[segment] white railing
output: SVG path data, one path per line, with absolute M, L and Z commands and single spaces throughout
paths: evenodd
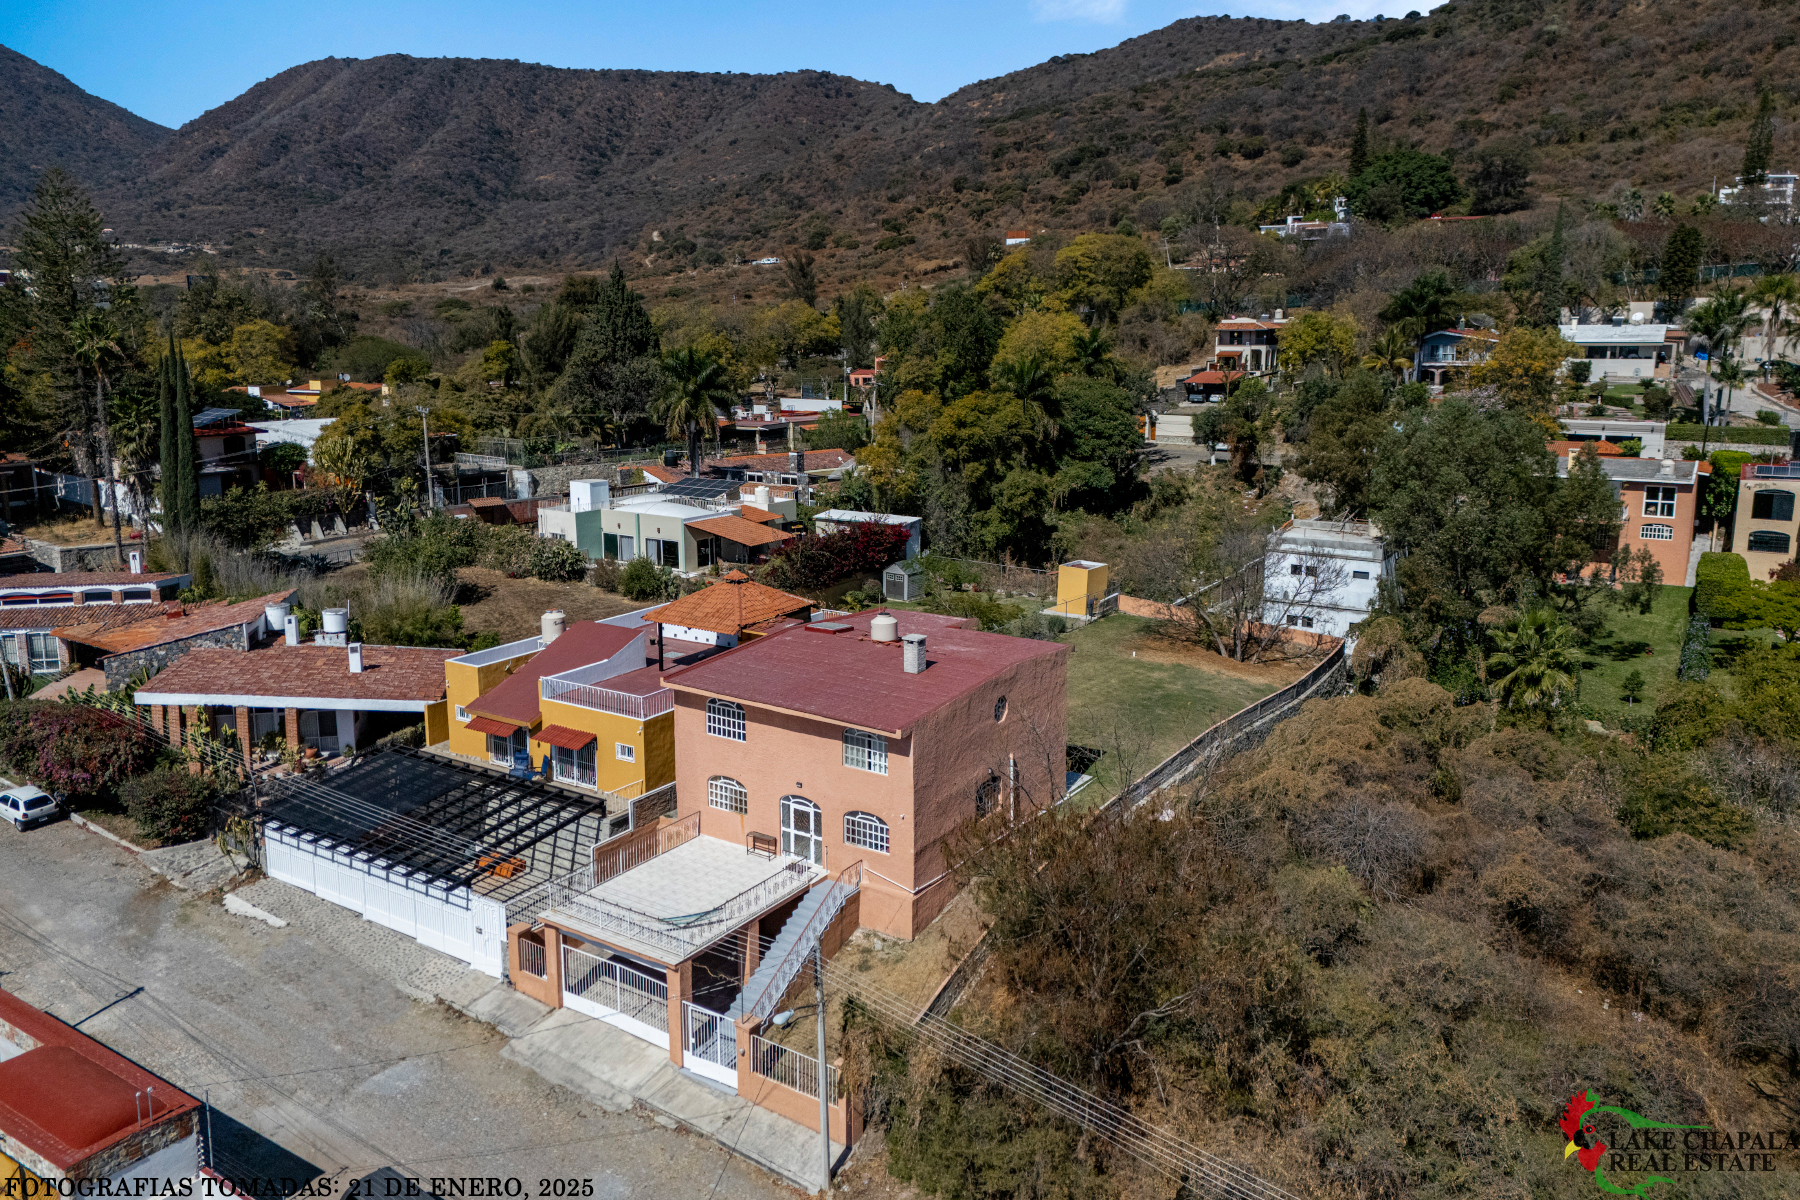
M 520 972 L 542 979 L 546 976 L 546 950 L 544 944 L 520 938 L 519 942 Z
M 637 720 L 644 720 L 672 711 L 674 704 L 673 692 L 663 689 L 646 696 L 623 693 L 604 688 L 547 677 L 540 681 L 541 699 L 566 703 Z
M 734 1023 L 725 1016 L 688 1002 L 683 1002 L 685 1030 L 684 1055 L 732 1071 L 736 1071 L 736 1033 Z
M 606 1009 L 666 1033 L 669 1027 L 667 983 L 614 959 L 604 959 L 564 944 L 562 990 Z
M 790 985 L 805 965 L 814 948 L 848 900 L 860 888 L 862 865 L 860 860 L 844 869 L 835 879 L 824 885 L 827 890 L 823 898 L 782 959 L 767 976 L 763 989 L 744 1009 L 761 1020 L 769 1019 Z
M 818 1078 L 818 1060 L 756 1035 L 752 1035 L 749 1050 L 749 1064 L 752 1072 L 775 1081 L 804 1095 L 815 1098 L 819 1097 Z M 840 1085 L 838 1068 L 826 1064 L 827 1099 L 836 1099 Z

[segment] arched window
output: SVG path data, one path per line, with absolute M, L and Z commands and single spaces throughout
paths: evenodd
M 782 852 L 822 866 L 825 860 L 823 833 L 822 812 L 817 806 L 802 796 L 789 795 L 782 798 L 780 808 Z
M 998 807 L 1001 795 L 1002 781 L 995 775 L 978 785 L 976 796 L 976 814 L 977 818 L 986 817 Z
M 889 828 L 886 822 L 871 814 L 860 812 L 852 812 L 845 815 L 843 840 L 846 844 L 886 854 L 889 850 Z
M 706 709 L 706 729 L 709 734 L 742 742 L 746 740 L 746 727 L 744 710 L 742 706 L 734 702 L 709 697 Z
M 742 814 L 747 812 L 747 791 L 738 781 L 725 777 L 712 777 L 708 783 L 708 800 L 711 807 L 725 811 Z
M 842 736 L 842 758 L 844 765 L 861 770 L 884 775 L 888 773 L 886 740 L 879 735 L 855 729 L 846 729 Z

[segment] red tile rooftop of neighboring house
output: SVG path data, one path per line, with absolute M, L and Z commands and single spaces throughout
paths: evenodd
M 657 465 L 645 465 L 637 468 L 648 478 L 664 483 L 670 483 L 677 482 L 688 477 L 688 472 L 681 469 L 664 467 Z
M 363 646 L 363 671 L 350 673 L 346 647 L 310 645 L 291 646 L 279 642 L 250 652 L 218 648 L 193 649 L 138 690 L 138 703 L 150 704 L 171 702 L 143 697 L 183 695 L 296 697 L 340 700 L 350 703 L 360 700 L 430 702 L 442 698 L 445 688 L 443 663 L 464 653 L 454 648 Z
M 1067 645 L 965 629 L 964 619 L 909 611 L 893 611 L 901 635 L 927 634 L 927 671 L 914 675 L 902 669 L 902 642 L 880 643 L 868 639 L 869 624 L 879 610 L 867 610 L 832 623 L 850 626 L 838 634 L 823 631 L 817 623 L 759 638 L 670 674 L 665 686 L 702 695 L 720 696 L 903 737 L 922 718 L 1012 666 L 1038 658 L 1068 654 Z
M 553 675 L 610 659 L 641 633 L 641 629 L 631 629 L 589 621 L 566 626 L 564 633 L 499 683 L 464 706 L 467 712 L 527 728 L 539 718 L 539 681 L 543 676 Z
M 753 547 L 777 544 L 793 539 L 796 535 L 772 528 L 767 525 L 735 515 L 726 514 L 689 523 L 689 529 L 719 537 L 735 544 Z
M 237 603 L 185 608 L 179 615 L 170 616 L 165 608 L 162 620 L 134 622 L 121 628 L 96 627 L 96 622 L 86 621 L 55 629 L 56 636 L 114 653 L 146 648 L 250 623 L 260 617 L 267 605 L 289 601 L 295 593 L 288 590 Z
M 1207 383 L 1222 384 L 1228 382 L 1228 377 L 1226 372 L 1215 370 L 1201 370 L 1185 378 L 1180 382 L 1187 383 Z M 1244 378 L 1246 373 L 1240 371 L 1231 371 L 1229 375 L 1229 381 Z
M 1547 443 L 1547 448 L 1554 454 L 1560 457 L 1567 457 L 1573 454 L 1579 454 L 1584 445 L 1594 447 L 1596 454 L 1602 456 L 1617 456 L 1621 454 L 1620 446 L 1608 441 L 1552 440 Z
M 65 1172 L 138 1130 L 141 1104 L 138 1094 L 153 1088 L 156 1101 L 153 1119 L 158 1122 L 198 1109 L 200 1101 L 75 1029 L 6 992 L 0 990 L 0 1021 L 13 1028 L 15 1045 L 36 1044 L 0 1065 L 0 1130 Z
M 145 621 L 163 619 L 162 606 L 153 603 L 109 604 L 103 605 L 28 605 L 0 606 L 0 630 L 56 630 L 77 622 L 84 632 L 95 633 Z
M 709 461 L 706 465 L 710 468 L 739 469 L 762 471 L 786 471 L 790 460 L 787 452 L 756 455 L 737 455 Z M 832 470 L 855 464 L 855 456 L 840 449 L 805 451 L 804 467 L 807 471 Z
M 783 521 L 783 517 L 748 504 L 741 504 L 738 515 L 743 519 L 760 524 L 768 524 Z
M 52 589 L 69 588 L 77 590 L 85 588 L 116 587 L 128 585 L 153 586 L 181 579 L 186 576 L 168 573 L 90 572 L 34 572 L 16 574 L 0 575 L 0 591 L 24 589 Z
M 807 616 L 814 606 L 807 598 L 787 593 L 753 580 L 741 572 L 733 570 L 714 583 L 662 607 L 645 613 L 645 619 L 665 624 L 734 636 L 764 622 L 792 615 Z M 744 522 L 757 530 L 764 527 Z

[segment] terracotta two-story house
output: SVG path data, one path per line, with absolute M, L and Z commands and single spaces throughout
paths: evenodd
M 1698 493 L 1711 474 L 1708 463 L 1659 459 L 1599 457 L 1598 464 L 1612 482 L 1622 504 L 1619 546 L 1631 550 L 1645 549 L 1651 553 L 1661 571 L 1663 584 L 1680 586 L 1686 583 L 1697 514 Z M 1565 455 L 1558 458 L 1558 474 L 1567 475 L 1571 460 Z M 1607 568 L 1610 561 L 1596 562 L 1595 569 Z
M 1281 311 L 1277 310 L 1273 317 L 1266 314 L 1259 318 L 1232 316 L 1220 321 L 1215 331 L 1215 348 L 1213 356 L 1206 365 L 1206 369 L 1228 372 L 1241 372 L 1250 376 L 1272 375 L 1279 366 L 1279 332 L 1287 323 Z

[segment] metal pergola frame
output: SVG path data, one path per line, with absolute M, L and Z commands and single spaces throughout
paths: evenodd
M 517 778 L 478 766 L 405 747 L 384 747 L 321 777 L 284 777 L 265 781 L 255 811 L 264 823 L 284 824 L 353 853 L 366 855 L 455 887 L 471 887 L 488 875 L 497 885 L 474 889 L 504 903 L 510 893 L 530 889 L 561 866 L 557 859 L 576 861 L 583 847 L 573 843 L 563 852 L 558 835 L 592 821 L 594 834 L 588 842 L 603 840 L 608 810 L 605 797 L 589 796 L 536 779 Z M 513 878 L 501 878 L 495 867 L 516 862 L 527 864 Z M 546 851 L 553 861 L 539 863 Z

